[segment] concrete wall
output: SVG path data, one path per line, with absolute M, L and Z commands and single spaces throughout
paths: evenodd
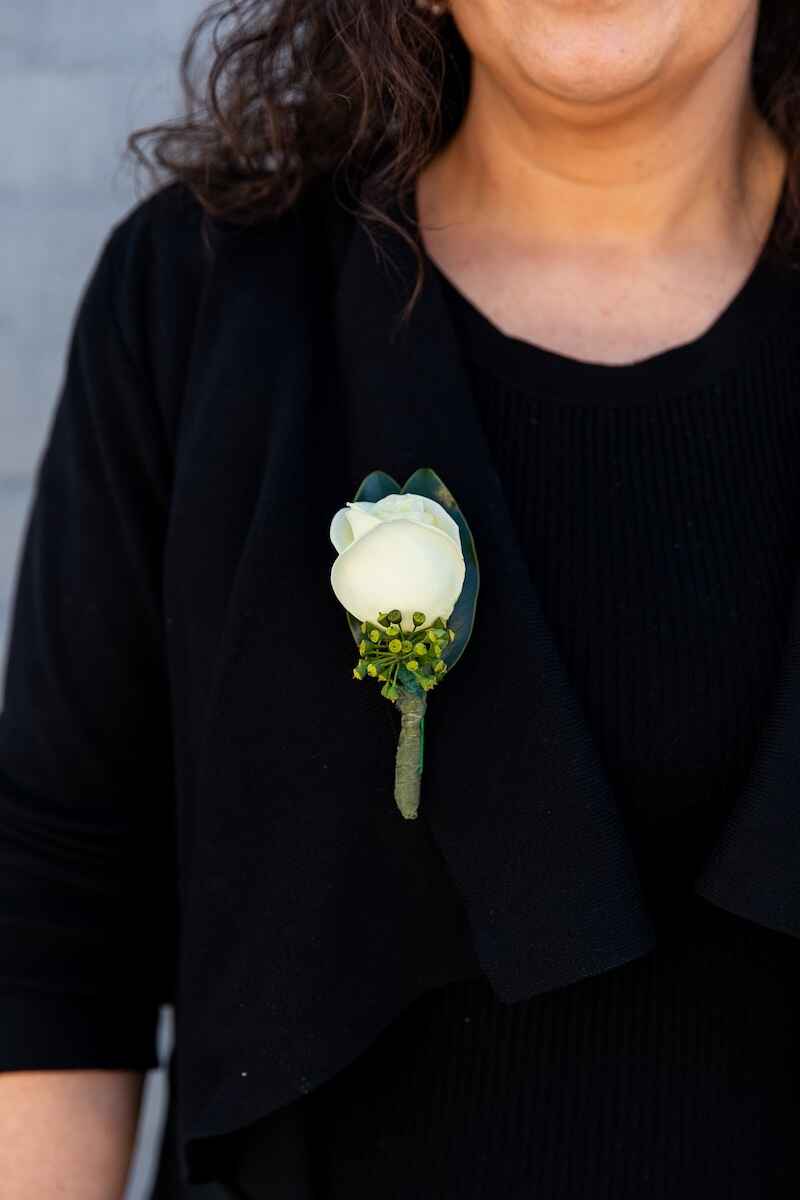
M 192 22 L 204 7 L 202 0 L 95 0 L 7 0 L 0 16 L 0 234 L 0 667 L 6 662 L 9 607 L 23 526 L 30 498 L 31 479 L 64 368 L 69 325 L 86 276 L 110 227 L 138 199 L 132 168 L 121 160 L 125 137 L 134 129 L 178 114 L 177 59 Z M 165 1093 L 162 1070 L 147 1077 L 145 1102 L 127 1200 L 142 1200 L 149 1195 L 152 1162 L 160 1131 Z M 170 1047 L 170 1012 L 165 1010 L 160 1037 L 164 1055 Z

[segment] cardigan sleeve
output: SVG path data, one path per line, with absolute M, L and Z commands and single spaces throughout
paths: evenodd
M 172 996 L 176 921 L 172 732 L 161 610 L 161 563 L 171 483 L 169 440 L 146 367 L 138 360 L 120 315 L 130 250 L 128 221 L 111 228 L 85 284 L 72 322 L 59 391 L 44 446 L 35 469 L 34 486 L 17 561 L 0 712 L 0 1070 L 87 1068 L 146 1069 L 157 1064 L 156 1031 L 159 1006 Z

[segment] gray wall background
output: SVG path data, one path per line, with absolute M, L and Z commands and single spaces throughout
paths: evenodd
M 138 190 L 131 166 L 121 160 L 125 138 L 132 130 L 179 114 L 178 58 L 190 26 L 205 4 L 198 0 L 7 0 L 0 11 L 0 254 L 0 665 L 5 670 L 9 611 L 21 535 L 31 493 L 31 480 L 64 369 L 69 326 L 84 282 L 110 226 L 135 203 L 148 177 L 142 173 Z M 125 1200 L 144 1200 L 149 1195 L 154 1153 L 159 1139 L 165 1099 L 164 1070 L 148 1074 L 138 1140 Z M 171 1012 L 164 1009 L 159 1035 L 164 1058 L 171 1045 Z

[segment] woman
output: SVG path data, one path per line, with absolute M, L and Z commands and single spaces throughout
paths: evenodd
M 797 283 L 798 17 L 778 2 L 676 0 L 453 0 L 449 3 L 233 3 L 222 12 L 207 115 L 159 130 L 158 159 L 174 176 L 112 229 L 81 301 L 58 407 L 41 464 L 17 582 L 0 737 L 0 802 L 4 905 L 0 1152 L 8 1200 L 52 1193 L 89 1200 L 120 1194 L 159 1003 L 176 1004 L 171 1107 L 157 1195 L 268 1197 L 787 1197 L 798 1192 L 800 933 L 799 863 L 800 608 L 794 608 L 800 511 Z M 373 687 L 352 681 L 353 640 L 330 588 L 329 520 L 372 469 L 402 480 L 431 465 L 451 488 L 474 534 L 482 578 L 473 633 L 462 660 L 429 704 L 420 820 L 402 821 L 390 797 L 397 715 Z

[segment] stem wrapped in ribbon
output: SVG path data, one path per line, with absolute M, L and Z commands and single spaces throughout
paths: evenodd
M 381 694 L 395 703 L 401 715 L 395 774 L 395 801 L 404 818 L 417 817 L 423 761 L 424 721 L 428 692 L 449 673 L 465 647 L 472 630 L 479 578 L 473 537 L 450 491 L 434 471 L 425 467 L 415 472 L 402 488 L 386 473 L 375 471 L 365 478 L 352 501 L 334 515 L 329 534 L 338 554 L 330 572 L 334 594 L 347 611 L 350 628 L 360 653 L 353 678 L 373 677 L 382 682 Z

